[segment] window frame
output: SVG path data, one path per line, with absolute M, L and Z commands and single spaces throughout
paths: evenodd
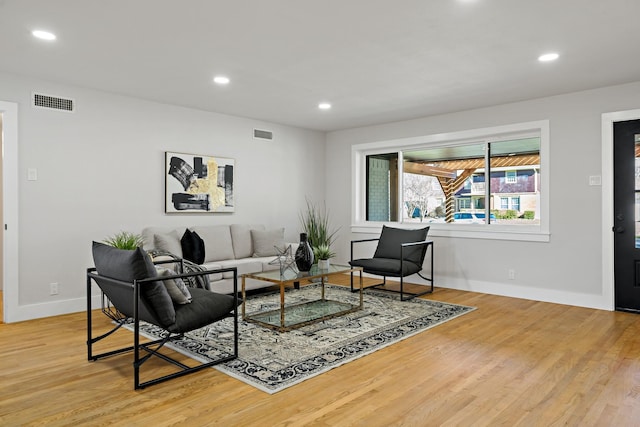
M 501 196 L 500 199 L 500 210 L 505 210 L 509 209 L 509 197 L 507 196 Z
M 352 219 L 351 231 L 355 233 L 377 233 L 384 224 L 404 228 L 418 228 L 425 225 L 424 223 L 410 223 L 401 221 L 385 222 L 365 221 L 366 212 L 366 156 L 371 155 L 398 152 L 398 174 L 402 177 L 403 151 L 467 144 L 495 142 L 517 138 L 540 137 L 540 173 L 542 178 L 540 184 L 540 223 L 535 225 L 504 225 L 496 223 L 486 224 L 464 224 L 430 223 L 430 236 L 441 237 L 493 239 L 548 242 L 550 238 L 549 223 L 549 150 L 550 144 L 548 119 L 507 125 L 450 132 L 352 145 Z M 402 194 L 402 180 L 398 180 L 398 191 Z M 399 197 L 398 204 L 399 213 L 403 202 Z

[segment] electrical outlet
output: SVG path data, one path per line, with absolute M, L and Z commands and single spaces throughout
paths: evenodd
M 50 283 L 50 295 L 58 295 L 59 289 L 59 284 L 57 283 Z
M 515 270 L 513 269 L 509 269 L 508 272 L 508 278 L 511 280 L 515 280 Z

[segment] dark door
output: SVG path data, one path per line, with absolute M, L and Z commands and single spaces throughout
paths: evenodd
M 615 306 L 616 310 L 640 312 L 640 120 L 632 120 L 614 123 L 614 225 L 613 230 L 615 234 L 614 241 Z

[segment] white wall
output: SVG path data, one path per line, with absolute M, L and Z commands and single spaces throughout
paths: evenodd
M 93 265 L 90 250 L 91 240 L 100 240 L 120 230 L 137 232 L 147 225 L 164 226 L 198 224 L 263 223 L 269 227 L 284 226 L 287 240 L 296 241 L 299 233 L 299 212 L 305 205 L 305 197 L 321 201 L 324 194 L 324 133 L 150 102 L 0 73 L 0 100 L 18 104 L 19 178 L 19 307 L 4 307 L 13 314 L 12 321 L 83 310 L 85 306 L 85 269 Z M 236 212 L 232 214 L 164 214 L 164 151 L 205 154 L 235 158 L 235 194 Z M 68 113 L 30 107 L 30 96 L 34 92 L 75 99 L 76 112 Z M 274 140 L 270 142 L 253 139 L 253 127 L 274 131 Z M 52 281 L 59 283 L 59 296 L 49 296 L 49 285 Z M 37 168 L 38 181 L 27 181 L 27 168 Z
M 635 83 L 528 101 L 401 122 L 333 132 L 327 135 L 327 165 L 331 172 L 326 175 L 326 189 L 351 186 L 351 147 L 355 144 L 451 132 L 540 120 L 550 120 L 550 171 L 541 178 L 550 180 L 550 239 L 549 243 L 450 238 L 435 238 L 436 286 L 447 287 L 598 308 L 609 309 L 602 283 L 601 229 L 602 225 L 602 188 L 588 185 L 588 176 L 601 174 L 601 115 L 606 112 L 636 109 L 640 106 L 640 83 Z M 343 260 L 349 259 L 349 238 L 364 238 L 362 234 L 349 234 L 351 221 L 351 191 L 327 191 L 327 202 L 335 221 L 345 232 L 339 242 L 338 257 Z M 508 268 L 516 271 L 516 280 L 508 280 Z

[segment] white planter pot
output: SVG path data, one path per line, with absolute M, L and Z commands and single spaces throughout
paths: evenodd
M 328 260 L 318 260 L 318 268 L 322 270 L 328 270 L 330 266 L 330 260 L 326 259 Z

